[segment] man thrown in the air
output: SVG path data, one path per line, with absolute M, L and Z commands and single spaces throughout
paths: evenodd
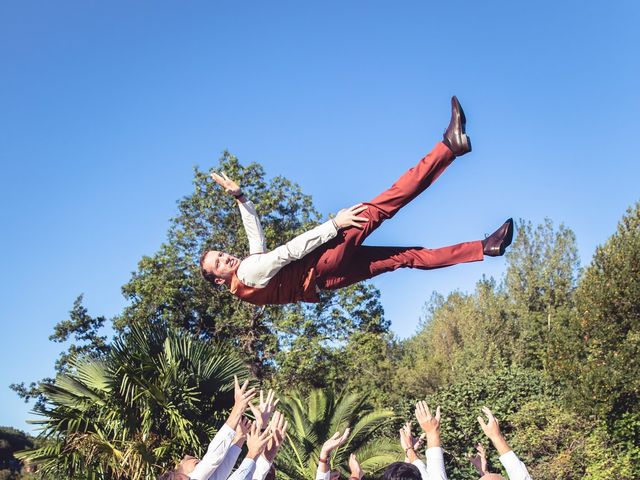
M 244 195 L 239 185 L 224 174 L 212 173 L 213 179 L 237 200 L 250 248 L 250 255 L 243 259 L 220 251 L 208 250 L 199 258 L 203 277 L 213 283 L 227 286 L 232 294 L 249 303 L 261 305 L 319 301 L 318 291 L 323 290 L 335 290 L 399 268 L 434 269 L 467 262 L 480 261 L 486 256 L 500 256 L 511 243 L 513 235 L 513 220 L 509 219 L 487 238 L 434 249 L 413 247 L 364 246 L 363 242 L 383 221 L 391 217 L 433 183 L 455 158 L 471 151 L 471 145 L 465 130 L 466 119 L 460 104 L 455 96 L 451 100 L 452 110 L 450 123 L 444 133 L 442 142 L 437 143 L 433 150 L 399 178 L 391 187 L 371 200 L 340 211 L 334 218 L 300 235 L 271 251 L 267 251 L 265 239 L 255 208 Z

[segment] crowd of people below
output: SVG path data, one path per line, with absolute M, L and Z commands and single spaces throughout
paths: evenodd
M 234 405 L 225 423 L 211 441 L 202 459 L 187 455 L 179 462 L 176 468 L 161 475 L 157 480 L 273 480 L 276 476 L 273 462 L 286 437 L 288 422 L 285 417 L 276 407 L 279 401 L 272 390 L 266 393 L 260 390 L 258 403 L 252 403 L 258 394 L 255 388 L 248 388 L 248 380 L 241 385 L 235 377 L 234 396 Z M 441 411 L 438 406 L 433 413 L 426 402 L 420 400 L 415 407 L 415 417 L 423 432 L 415 437 L 409 420 L 399 431 L 400 445 L 405 453 L 404 461 L 391 463 L 383 472 L 383 480 L 447 480 L 443 451 L 440 438 Z M 532 480 L 526 467 L 511 449 L 500 431 L 499 422 L 488 407 L 483 407 L 482 411 L 486 417 L 478 416 L 478 423 L 499 454 L 499 458 L 510 480 Z M 332 453 L 348 441 L 351 429 L 347 428 L 342 432 L 337 432 L 322 445 L 315 480 L 340 480 L 340 472 L 329 468 Z M 484 445 L 477 444 L 477 455 L 469 459 L 477 470 L 481 480 L 494 480 L 505 479 L 500 475 L 489 471 Z M 351 454 L 349 460 L 350 480 L 362 480 L 364 473 L 355 455 Z M 232 471 L 246 442 L 247 454 L 238 467 Z M 426 444 L 425 460 L 420 459 L 419 452 Z M 248 409 L 252 412 L 254 421 L 245 416 Z

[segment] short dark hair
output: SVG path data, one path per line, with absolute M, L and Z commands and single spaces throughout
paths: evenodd
M 187 478 L 189 477 L 184 474 L 173 470 L 166 472 L 161 475 L 156 479 L 159 480 L 183 480 L 186 476 Z
M 206 250 L 201 254 L 199 262 L 200 267 L 200 271 L 204 279 L 212 283 L 216 282 L 215 281 L 218 277 L 215 275 L 207 271 L 204 267 L 204 261 L 207 255 L 211 250 Z
M 421 480 L 421 475 L 419 469 L 415 466 L 409 463 L 403 462 L 396 462 L 389 465 L 384 472 L 383 476 L 383 480 Z

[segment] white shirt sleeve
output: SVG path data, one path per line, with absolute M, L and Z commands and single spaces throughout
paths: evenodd
M 266 239 L 258 216 L 254 206 L 249 200 L 244 202 L 238 202 L 243 224 L 249 243 L 249 248 L 250 254 L 263 253 L 267 251 L 266 244 Z
M 520 460 L 512 450 L 511 450 L 506 453 L 500 456 L 499 459 L 505 469 L 510 480 L 532 480 L 526 467 Z
M 229 478 L 229 480 L 251 480 L 254 472 L 256 468 L 256 462 L 252 459 L 245 458 L 242 462 L 238 468 Z
M 252 478 L 252 480 L 264 480 L 269 471 L 271 467 L 271 463 L 262 455 L 256 460 L 256 468 Z
M 222 462 L 209 478 L 209 480 L 227 480 L 241 452 L 241 448 L 236 445 L 231 445 L 226 454 Z
M 235 435 L 235 431 L 225 423 L 216 434 L 210 443 L 206 453 L 189 476 L 190 480 L 208 480 L 211 475 L 220 465 L 223 461 Z
M 329 480 L 330 478 L 330 474 L 331 472 L 329 468 L 326 472 L 322 472 L 319 467 L 318 465 L 318 468 L 316 472 L 316 480 Z
M 411 463 L 416 467 L 417 467 L 420 472 L 421 478 L 423 480 L 428 480 L 427 471 L 425 463 L 420 459 L 417 459 Z
M 333 221 L 330 220 L 300 235 L 283 245 L 269 252 L 258 255 L 249 256 L 242 261 L 236 273 L 241 282 L 250 287 L 264 288 L 272 277 L 277 274 L 280 269 L 293 261 L 300 259 L 337 235 L 338 231 Z
M 443 449 L 440 447 L 431 447 L 426 450 L 426 458 L 427 480 L 447 480 L 443 453 Z

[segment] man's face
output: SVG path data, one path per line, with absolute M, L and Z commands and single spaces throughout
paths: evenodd
M 240 263 L 240 259 L 232 255 L 220 251 L 210 250 L 204 258 L 203 267 L 206 271 L 218 277 L 215 282 L 219 284 L 224 283 L 224 280 L 230 278 L 233 272 L 236 270 Z
M 196 466 L 201 460 L 195 457 L 189 455 L 185 455 L 178 465 L 176 471 L 188 476 L 191 472 L 192 473 Z
M 481 477 L 480 480 L 506 480 L 501 475 L 493 473 L 488 473 Z

